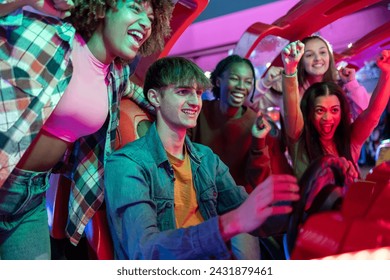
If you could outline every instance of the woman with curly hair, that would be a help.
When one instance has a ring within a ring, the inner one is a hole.
[[[71,242],[77,244],[83,233],[85,226],[103,201],[103,171],[107,156],[113,151],[118,120],[120,99],[125,96],[145,105],[142,92],[135,92],[129,78],[134,69],[138,54],[147,55],[163,47],[164,38],[170,33],[169,23],[174,4],[169,0],[131,0],[123,1],[105,0],[88,1],[46,0],[0,0],[0,94],[1,98],[0,127],[0,259],[50,259],[50,243],[45,204],[45,194],[51,172],[61,172],[73,181],[69,204],[69,223],[67,229]],[[25,5],[29,5],[42,12],[62,18],[71,15],[66,21],[20,9]]]

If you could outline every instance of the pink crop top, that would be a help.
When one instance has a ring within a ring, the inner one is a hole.
[[[61,99],[43,127],[44,131],[67,142],[74,142],[80,137],[92,134],[101,128],[107,118],[108,112],[108,99],[106,78],[109,65],[104,64],[95,58],[80,35],[76,34],[71,55],[71,59],[73,67],[73,73],[70,82]]]

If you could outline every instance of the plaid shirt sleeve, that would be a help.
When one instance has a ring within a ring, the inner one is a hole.
[[[66,87],[71,75],[71,68],[69,64],[69,52],[74,33],[73,27],[58,20],[29,12],[25,12],[16,17],[8,16],[1,18],[0,33],[0,98],[1,102],[0,111],[0,188],[23,155],[60,99]]]

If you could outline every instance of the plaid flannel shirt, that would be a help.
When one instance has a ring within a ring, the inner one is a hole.
[[[69,58],[75,33],[75,29],[69,24],[56,19],[24,11],[19,10],[0,19],[0,96],[1,100],[0,111],[0,187],[1,187],[58,103],[70,80],[72,73],[72,65]],[[119,121],[119,103],[122,96],[127,95],[143,107],[148,107],[141,91],[136,91],[130,96],[132,87],[129,79],[131,71],[130,66],[112,63],[108,77],[109,116],[101,129],[92,135],[83,137],[76,141],[64,160],[61,170],[72,180],[72,188],[69,204],[69,219],[67,231],[72,243],[77,244],[83,233],[86,225],[103,202],[104,195],[103,190],[103,169],[107,156],[113,151],[117,128]]]

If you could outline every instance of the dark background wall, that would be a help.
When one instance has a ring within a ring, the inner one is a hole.
[[[276,0],[261,0],[263,1],[255,0],[210,0],[208,5],[206,9],[202,13],[194,22],[199,22],[205,20],[228,14],[258,6],[273,2]]]

